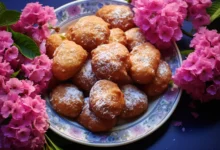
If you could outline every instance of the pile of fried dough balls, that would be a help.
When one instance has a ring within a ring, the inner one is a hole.
[[[46,41],[47,55],[53,60],[52,67],[52,71],[54,76],[54,80],[57,84],[52,89],[50,95],[50,102],[55,111],[61,115],[71,119],[75,119],[83,126],[93,132],[98,132],[109,131],[115,126],[118,119],[130,119],[135,118],[146,112],[148,105],[148,97],[158,96],[166,90],[171,79],[171,71],[169,65],[161,59],[161,54],[153,45],[146,41],[140,30],[133,24],[133,13],[128,6],[120,5],[106,5],[97,11],[95,15],[83,17],[69,26],[65,34],[65,38],[60,34],[56,33],[51,35]]]

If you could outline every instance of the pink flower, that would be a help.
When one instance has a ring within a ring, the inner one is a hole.
[[[170,47],[172,41],[176,41],[181,39],[182,35],[181,27],[182,27],[184,19],[186,18],[187,14],[187,3],[183,0],[165,0],[167,1],[161,0],[150,0],[146,1],[142,0],[136,0],[131,3],[134,5],[134,9],[133,9],[135,13],[134,21],[137,26],[140,27],[141,31],[146,35],[146,39],[154,44],[160,49],[165,49]]]
[[[8,126],[4,126],[3,125],[2,130],[4,134],[4,136],[11,138],[15,137],[16,135],[16,130]]]
[[[175,74],[173,77],[174,83],[185,90],[186,90],[187,93],[191,94],[194,99],[197,99],[203,101],[201,102],[206,102],[213,99],[220,99],[220,78],[219,80],[220,72],[220,44],[216,44],[214,48],[211,44],[211,40],[214,36],[213,37],[214,34],[217,39],[220,39],[220,34],[219,34],[214,30],[208,30],[205,28],[200,28],[196,34],[195,34],[193,39],[191,42],[190,46],[194,48],[196,50],[192,53],[191,53],[183,63],[181,67],[177,69]],[[220,43],[220,40],[217,42]]]
[[[13,70],[8,62],[4,61],[5,62],[0,62],[0,76],[4,76],[5,78],[9,79],[11,75],[14,71]]]
[[[51,66],[52,62],[48,57],[47,55],[43,54],[42,55],[35,58],[34,59],[32,62],[26,64],[22,64],[22,69],[24,72],[26,77],[30,79],[30,80],[34,82],[35,89],[35,94],[38,94],[43,92],[47,87],[51,78],[52,78]]]
[[[48,37],[50,33],[49,27],[50,25],[53,26],[55,25],[57,21],[55,13],[53,7],[45,6],[44,7],[40,4],[37,2],[35,3],[28,3],[25,8],[24,8],[19,21],[14,25],[13,24],[13,29],[17,31],[19,31],[26,34],[31,37],[40,45],[40,43]]]
[[[160,39],[164,41],[165,42],[169,42],[170,41],[172,37],[174,32],[172,28],[167,26],[161,26],[163,27],[157,29],[160,31],[158,31]]]
[[[192,21],[193,26],[197,31],[199,28],[199,27],[207,25],[210,23],[210,16],[207,14],[206,9],[211,6],[212,2],[211,0],[186,0],[187,3],[189,7],[188,8],[189,15],[188,17],[190,21]]]
[[[12,93],[13,95],[13,93],[18,94],[22,93],[23,91],[24,90],[22,85],[23,85],[21,81],[16,78],[11,78],[10,80],[6,82],[6,87],[8,91],[8,93]]]
[[[20,140],[18,141],[25,142],[29,140],[30,133],[30,129],[29,129],[25,127],[24,128],[20,128],[17,132],[16,136],[18,137],[16,138]]]
[[[12,35],[10,32],[4,31],[0,31],[0,54],[2,54],[4,50],[8,48],[13,44]]]
[[[4,101],[4,103],[1,109],[1,115],[5,118],[9,117],[9,115],[13,112],[14,108],[14,106],[13,102],[9,101]]]
[[[17,58],[18,56],[18,52],[19,54],[18,48],[14,46],[13,46],[9,48],[5,51],[5,52],[4,58],[5,60],[10,62],[11,61]]]
[[[23,83],[24,92],[23,93],[24,95],[31,96],[31,95],[35,90],[34,85],[33,87],[33,82],[29,80],[24,80],[20,81]]]
[[[194,28],[197,29],[201,26],[204,25],[208,25],[210,22],[210,16],[207,14],[199,14],[197,15],[196,15],[192,21]]]
[[[34,126],[38,131],[42,132],[43,131],[44,133],[45,129],[47,129],[48,128],[48,124],[46,120],[44,119],[46,118],[40,117],[39,117],[35,119],[34,122]]]
[[[18,103],[20,102],[17,102],[14,107],[14,109],[12,115],[13,119],[14,119],[18,120],[22,118],[24,113],[25,113],[25,111],[21,104]]]

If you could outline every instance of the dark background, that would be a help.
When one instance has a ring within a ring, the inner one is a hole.
[[[125,150],[135,150],[133,149],[142,150],[220,150],[220,101],[213,101],[208,103],[200,104],[197,100],[195,103],[197,107],[193,109],[188,106],[192,100],[184,91],[180,101],[175,111],[168,121],[161,127],[156,131],[147,137],[132,144],[127,145],[118,147],[110,148],[106,148],[104,149]],[[98,150],[102,148],[89,147],[70,142],[57,135],[49,130],[48,133],[49,137],[59,146],[65,150],[68,149],[77,149],[94,150]],[[7,7],[8,9],[12,9],[20,11],[24,8],[27,3],[37,1],[31,0],[1,0]],[[66,3],[71,2],[71,0],[38,0],[41,4],[52,6],[56,8]],[[191,39],[185,36],[178,43],[178,45],[181,50],[188,48],[189,43]],[[184,22],[184,29],[189,31],[191,27],[190,23]],[[176,121],[182,121],[182,126],[174,126],[172,123]],[[191,112],[196,112],[200,115],[197,119],[192,116]]]

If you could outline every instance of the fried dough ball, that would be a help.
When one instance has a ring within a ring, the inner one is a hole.
[[[72,77],[77,73],[82,66],[86,60],[88,55],[86,51],[79,45],[78,45],[75,43],[74,42],[65,40],[61,44],[56,50],[54,54],[54,56],[52,66],[52,71],[54,76],[59,80],[66,80]]]
[[[138,116],[144,112],[145,112],[148,106],[148,99],[146,94],[138,89],[138,88],[132,85],[128,84],[121,87],[121,89],[124,95],[125,105],[125,106],[120,116],[120,117],[125,119],[137,117]]]
[[[55,110],[58,113],[67,117],[69,117],[73,118],[78,116],[81,112],[83,107],[84,101],[83,94],[76,86],[69,84],[63,84],[58,86],[52,91],[51,96],[50,102],[52,106]]]
[[[130,7],[122,5],[107,5],[103,7],[97,11],[96,15],[100,17],[111,25],[111,28],[119,28],[125,31],[135,26],[135,25],[133,21],[133,17],[134,17],[132,10],[131,11]]]
[[[104,44],[98,47],[92,51],[92,67],[94,72],[98,78],[111,80],[112,81],[123,84],[125,83],[129,83],[131,82],[131,78],[129,76],[127,72],[129,71],[130,65],[129,52],[125,46],[119,43],[113,42],[115,43],[105,44]]]
[[[142,84],[146,84],[152,81],[156,74],[157,69],[160,61],[160,54],[159,50],[155,48],[152,44],[148,43],[145,43],[138,46],[134,47],[130,54],[131,66],[130,73],[133,80],[134,81],[137,83]]]
[[[108,41],[110,33],[109,24],[104,21],[103,19],[96,16],[85,16],[78,20],[74,25],[70,26],[70,27],[67,32],[67,36],[66,34],[68,40],[71,40],[82,46],[85,50],[90,51],[95,48],[99,45],[106,43],[108,43]]]
[[[62,35],[58,34],[53,34],[49,36],[46,41],[46,54],[47,54],[49,58],[53,58],[54,51],[55,51],[57,47],[59,47],[62,42],[64,38],[63,39]]]
[[[77,120],[78,120],[78,122],[86,128],[92,131],[93,132],[100,132],[107,131],[111,130],[116,123],[116,118],[109,120],[99,118],[96,116],[95,115],[89,108],[89,98],[86,98],[84,102],[85,102],[83,109]]]
[[[161,60],[159,66],[157,70],[156,76],[153,80],[152,82],[147,85],[145,85],[143,89],[145,93],[149,96],[157,96],[163,93],[168,87],[169,83],[171,80],[172,74],[171,70],[169,66],[166,62]]]
[[[96,116],[105,119],[112,119],[119,115],[122,111],[125,105],[123,94],[117,85],[117,84],[107,80],[98,80],[92,88],[90,92],[90,107]]]
[[[86,91],[89,91],[92,87],[98,80],[94,73],[92,69],[91,62],[91,60],[87,60],[83,67],[81,69],[73,78],[73,83],[82,89]]]
[[[109,43],[116,42],[120,43],[124,45],[127,45],[126,37],[124,31],[118,28],[114,28],[110,30],[110,32]]]
[[[139,28],[132,28],[125,32],[127,42],[127,46],[130,52],[135,46],[136,46],[140,45],[146,42],[146,40],[144,36],[141,32]]]

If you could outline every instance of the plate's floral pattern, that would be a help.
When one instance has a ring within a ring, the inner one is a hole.
[[[88,145],[99,146],[113,146],[126,144],[137,140],[149,134],[161,126],[169,117],[172,113],[176,106],[179,100],[181,94],[181,90],[176,87],[171,85],[167,91],[160,97],[155,100],[155,103],[152,107],[150,112],[148,112],[139,118],[131,122],[119,125],[112,129],[112,131],[105,133],[93,133],[87,130],[80,125],[75,122],[76,121],[69,120],[58,115],[52,108],[49,103],[49,99],[47,102],[47,112],[49,116],[50,126],[51,129],[58,134],[72,141]],[[89,0],[85,1],[78,1],[70,3],[61,7],[56,10],[58,21],[58,26],[61,26],[73,20],[80,18],[80,17],[93,14],[100,8],[104,5],[112,4],[129,5],[124,2],[113,0]],[[164,55],[164,59],[168,62],[171,68],[173,75],[176,69],[181,65],[181,58],[178,49],[174,44],[172,49]]]

